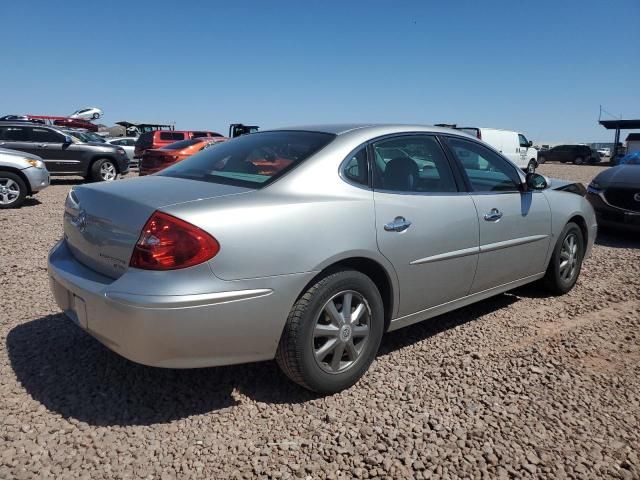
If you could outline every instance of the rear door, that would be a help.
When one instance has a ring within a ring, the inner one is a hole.
[[[397,273],[400,287],[399,316],[405,316],[463,297],[469,293],[478,258],[478,221],[473,201],[467,192],[460,191],[461,178],[456,176],[437,138],[427,134],[390,136],[372,143],[370,150],[374,191],[377,239],[379,250],[393,265]]]
[[[35,147],[29,140],[30,131],[29,130],[29,126],[18,125],[20,126],[0,126],[0,147],[10,149],[31,153],[41,156],[39,152],[33,147]]]
[[[516,168],[499,155],[477,142],[457,137],[448,137],[447,142],[456,158],[479,158],[475,163],[481,167],[477,169],[468,167],[471,162],[459,162],[466,176],[477,211],[479,227],[479,257],[477,271],[470,293],[479,292],[523,279],[544,272],[546,268],[545,262],[551,238],[551,214],[550,207],[543,193],[539,191],[528,191],[524,192],[520,190],[520,174]]]

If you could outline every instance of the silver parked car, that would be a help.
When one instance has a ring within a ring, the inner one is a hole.
[[[572,289],[594,241],[597,227],[593,210],[575,185],[547,180],[534,172],[526,175],[491,147],[460,131],[424,126],[339,125],[281,129],[242,136],[199,153],[152,176],[116,183],[77,186],[68,195],[64,216],[64,237],[48,256],[51,283],[58,305],[73,321],[111,349],[136,362],[154,366],[177,368],[203,367],[274,359],[292,380],[314,391],[333,392],[353,385],[372,363],[384,332],[394,330],[540,279],[557,295]]]
[[[17,208],[23,204],[26,197],[33,195],[50,185],[50,177],[45,165],[40,157],[24,152],[0,148],[0,209]]]
[[[110,144],[121,147],[126,153],[129,159],[129,164],[130,168],[138,168],[138,159],[134,159],[134,154],[135,144],[137,140],[137,137],[117,137],[113,138],[110,138],[105,141]]]

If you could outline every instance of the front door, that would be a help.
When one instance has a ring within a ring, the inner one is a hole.
[[[380,251],[393,265],[398,276],[400,291],[399,316],[407,315],[463,297],[469,292],[475,272],[478,256],[478,221],[473,201],[468,193],[462,191],[462,185],[457,181],[441,146],[435,136],[415,134],[391,137],[375,142],[371,148],[377,240]]]
[[[519,152],[519,157],[518,162],[516,162],[519,167],[523,168],[527,167],[528,163],[527,153],[529,148],[529,142],[523,134],[518,134]]]
[[[460,162],[469,182],[472,191],[471,195],[477,210],[479,226],[479,243],[480,251],[477,271],[470,293],[480,292],[498,286],[514,282],[544,272],[546,268],[545,262],[551,239],[551,214],[549,205],[543,193],[538,191],[520,191],[521,180],[517,169],[506,160],[477,142],[459,138],[449,137],[448,142],[455,155],[459,158],[478,158],[477,164],[482,168],[468,168],[469,162]]]

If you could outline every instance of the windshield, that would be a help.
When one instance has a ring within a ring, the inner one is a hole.
[[[230,141],[223,142],[215,148],[206,149],[195,155],[162,171],[159,175],[164,176],[175,177],[258,188],[266,184],[290,170],[320,150],[334,139],[335,135],[325,133],[297,131],[275,131],[258,133],[239,137]]]
[[[176,142],[170,144],[160,148],[160,149],[165,150],[178,150],[186,148],[202,141],[199,139],[187,139],[189,140],[184,140]]]

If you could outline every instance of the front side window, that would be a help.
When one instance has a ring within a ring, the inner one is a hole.
[[[352,182],[360,185],[367,186],[368,184],[368,175],[367,160],[366,147],[362,147],[358,151],[351,155],[349,159],[346,162],[343,168],[343,173],[346,178]]]
[[[419,192],[426,193],[449,192],[457,192],[457,186],[450,165],[435,137],[427,135],[410,135],[382,140],[373,144],[374,159],[373,164],[373,171],[374,187],[379,190],[383,190],[399,192]]]
[[[208,148],[162,171],[159,175],[243,186],[251,188],[259,188],[281,176],[323,148],[334,139],[335,135],[317,132],[293,131],[274,131],[242,136],[229,141],[222,142],[214,148]]]
[[[518,191],[520,182],[514,167],[509,162],[479,143],[464,139],[448,137],[448,143],[464,169],[474,191],[479,192],[505,192]]]
[[[518,134],[520,148],[521,147],[529,148],[529,142],[524,135],[520,134]]]
[[[32,128],[30,138],[29,140],[33,142],[54,143],[62,143],[65,139],[58,133],[48,129],[38,128]]]

